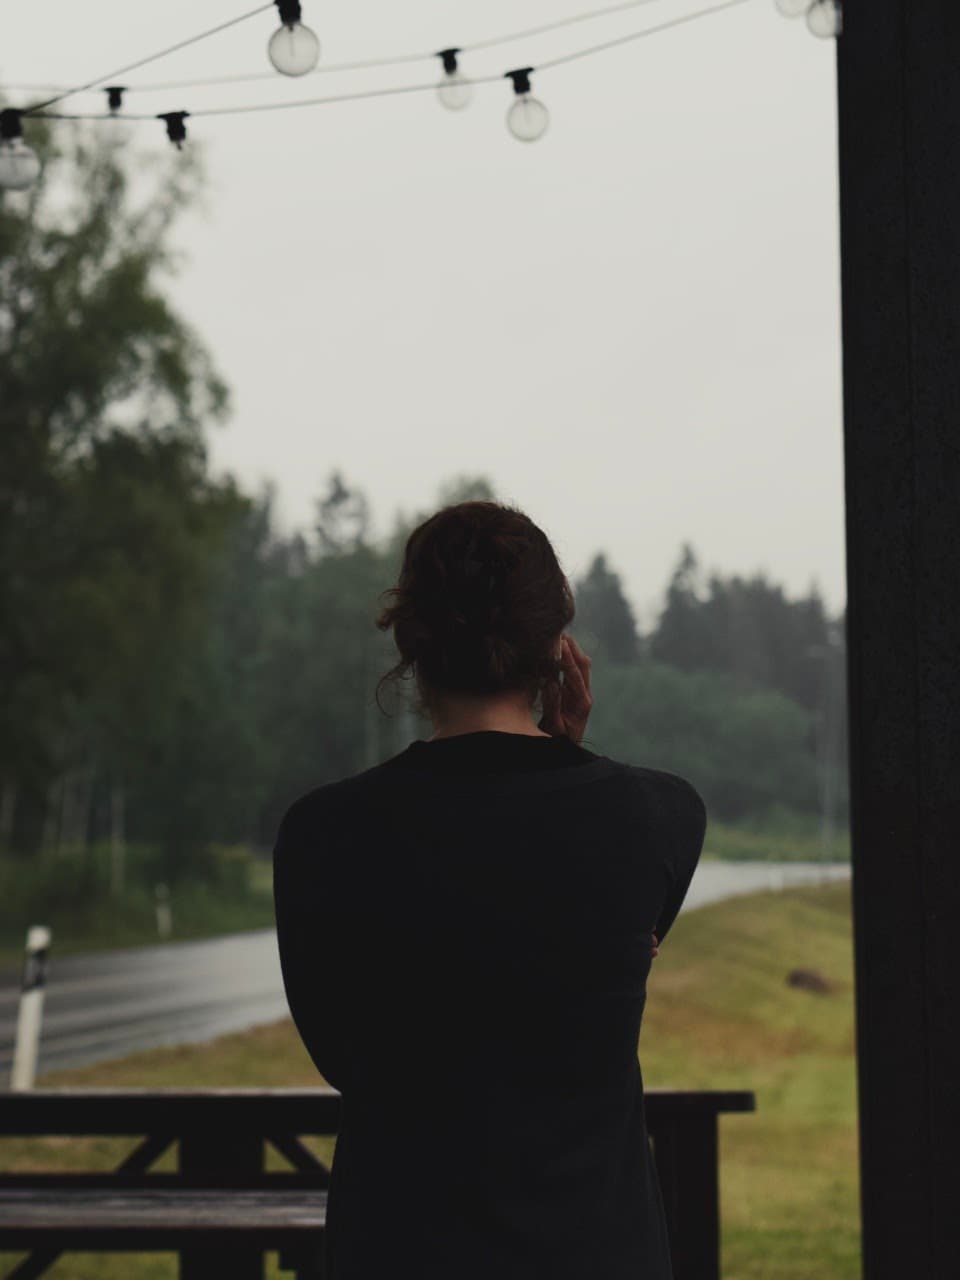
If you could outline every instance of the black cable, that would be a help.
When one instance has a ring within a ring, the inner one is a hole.
[[[190,113],[190,117],[235,115],[279,110],[410,93],[436,91],[436,81],[428,83],[357,91],[352,93],[305,99],[231,107],[201,109]],[[634,41],[748,2],[748,0],[723,0],[720,3],[636,32],[553,59],[525,69],[529,73],[536,73]],[[167,118],[153,114],[64,114],[43,112],[41,117],[53,119],[142,121]],[[499,74],[473,78],[463,77],[462,83],[485,84],[502,81],[514,73],[507,71],[506,76]]]
[[[250,11],[130,64],[110,72],[82,85],[64,90],[52,98],[22,109],[23,114],[32,114],[63,101],[67,98],[102,85],[109,81],[113,81],[130,71],[162,58],[229,28],[274,7],[272,2],[261,5]]]

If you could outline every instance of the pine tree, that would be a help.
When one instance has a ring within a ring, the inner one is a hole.
[[[608,567],[605,553],[598,553],[594,558],[585,576],[576,584],[575,593],[577,612],[573,628],[587,634],[599,653],[612,662],[629,663],[637,661],[640,650],[634,613],[623,592],[619,575]]]

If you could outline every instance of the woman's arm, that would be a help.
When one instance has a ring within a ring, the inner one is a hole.
[[[673,923],[684,901],[702,852],[707,822],[705,803],[691,784],[679,776],[662,772],[662,838],[669,865],[671,882],[653,930],[658,944],[662,942]]]
[[[280,826],[273,853],[273,892],[279,954],[286,997],[294,1023],[311,1058],[324,1079],[341,1092],[350,1077],[351,1035],[349,1020],[349,998],[345,986],[347,966],[336,928],[336,894],[322,882],[322,859],[309,840],[299,802],[289,809]]]

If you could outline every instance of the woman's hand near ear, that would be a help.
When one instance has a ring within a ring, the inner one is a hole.
[[[591,660],[571,636],[564,634],[562,641],[561,659],[563,678],[562,686],[552,683],[545,686],[543,692],[543,715],[538,726],[541,730],[554,736],[565,735],[578,744],[582,740],[593,701],[590,692],[590,676]]]

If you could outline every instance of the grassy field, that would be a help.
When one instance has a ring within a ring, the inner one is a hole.
[[[750,1088],[757,1094],[757,1112],[720,1117],[720,1158],[723,1273],[725,1280],[852,1280],[860,1275],[859,1202],[850,884],[845,882],[748,895],[680,915],[654,963],[639,1050],[646,1088]],[[154,1051],[111,1063],[49,1074],[38,1082],[47,1085],[308,1085],[320,1082],[289,1020],[208,1043]],[[109,1167],[134,1145],[128,1140],[58,1140],[0,1141],[0,1168]],[[48,1272],[52,1280],[170,1280],[177,1274],[175,1255],[73,1255],[62,1257]],[[814,994],[785,985],[786,974],[793,967],[815,968],[833,983],[831,994]],[[333,1140],[309,1143],[321,1156],[332,1157]],[[18,1255],[0,1255],[0,1267],[6,1271]],[[291,1274],[278,1272],[272,1256],[267,1269],[270,1278]],[[175,1168],[171,1152],[157,1168]]]

